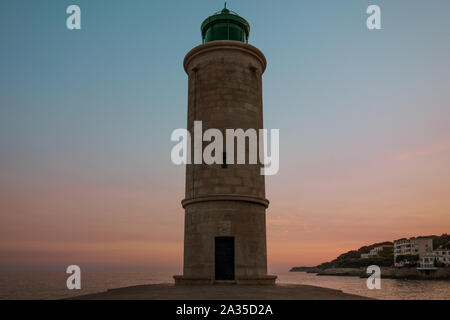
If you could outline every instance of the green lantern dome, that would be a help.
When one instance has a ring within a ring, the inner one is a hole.
[[[250,30],[250,26],[248,22],[237,14],[227,9],[226,4],[223,10],[216,13],[204,20],[201,26],[202,38],[203,43],[218,40],[233,40],[248,43],[248,39]]]

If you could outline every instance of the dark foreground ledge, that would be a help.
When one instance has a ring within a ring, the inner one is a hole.
[[[86,295],[70,298],[70,300],[366,300],[370,298],[345,293],[339,290],[318,287],[306,285],[280,284],[272,286],[262,285],[225,285],[185,286],[176,286],[173,284],[154,284],[150,285],[143,285],[113,289],[99,293]]]

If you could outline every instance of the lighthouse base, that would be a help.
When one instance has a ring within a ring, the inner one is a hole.
[[[226,284],[249,285],[275,285],[276,280],[277,276],[273,275],[251,276],[239,277],[235,280],[216,280],[209,278],[191,277],[187,277],[180,275],[173,276],[175,281],[175,285],[215,285]]]

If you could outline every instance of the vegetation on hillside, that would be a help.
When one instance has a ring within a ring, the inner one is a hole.
[[[370,265],[375,265],[387,267],[393,266],[394,262],[393,252],[393,248],[386,248],[375,257],[373,257],[366,259],[361,259],[361,254],[368,253],[374,248],[383,245],[393,245],[393,242],[385,241],[362,247],[357,250],[352,250],[340,255],[335,259],[331,261],[323,263],[315,267],[310,267],[311,269],[316,268],[320,269],[337,268],[355,268],[366,267]],[[433,249],[441,248],[450,249],[450,235],[447,234],[443,234],[439,236],[435,235],[425,236],[420,236],[420,238],[424,237],[433,239]],[[290,270],[297,271],[302,271],[295,269],[302,268],[306,269],[309,267],[295,267]],[[400,256],[396,259],[410,259],[412,256],[404,257]]]
[[[378,256],[365,259],[361,259],[361,254],[368,253],[374,248],[383,245],[393,245],[393,243],[387,241],[361,247],[357,250],[353,250],[342,254],[332,261],[323,263],[317,266],[317,267],[321,269],[334,268],[355,268],[366,267],[370,265],[375,265],[388,267],[393,265],[393,248],[386,248],[378,254]]]
[[[441,236],[434,236],[436,235],[430,236],[433,240],[433,247],[434,249],[441,248],[446,249],[450,249],[450,235],[446,234],[442,234]]]

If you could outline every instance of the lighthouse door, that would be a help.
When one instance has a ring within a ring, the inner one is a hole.
[[[235,280],[234,249],[234,237],[215,237],[215,280]]]

